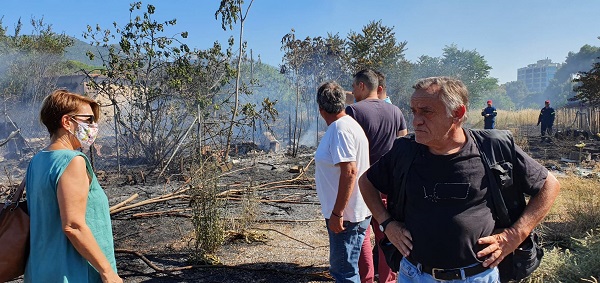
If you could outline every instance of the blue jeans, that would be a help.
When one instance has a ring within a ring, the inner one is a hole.
[[[461,282],[468,283],[500,283],[499,275],[497,267],[467,278],[463,280],[440,281],[433,278],[430,274],[422,272],[419,268],[415,266],[411,263],[405,258],[403,258],[400,263],[400,268],[398,274],[398,283],[406,283],[410,282],[417,283],[435,283],[444,282],[457,283]]]
[[[329,236],[330,250],[329,256],[330,266],[330,275],[335,278],[335,282],[351,282],[360,283],[358,264],[361,248],[368,227],[371,220],[371,216],[362,221],[354,223],[355,222],[344,221],[345,231],[336,234],[330,230],[328,224],[329,220],[326,218],[326,223]]]

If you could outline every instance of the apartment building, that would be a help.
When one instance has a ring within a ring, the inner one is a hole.
[[[518,68],[517,81],[523,81],[527,87],[529,92],[538,93],[544,92],[550,81],[554,76],[556,72],[561,65],[561,63],[552,63],[551,59],[545,58],[547,59],[539,60],[534,64],[530,64],[526,67]]]

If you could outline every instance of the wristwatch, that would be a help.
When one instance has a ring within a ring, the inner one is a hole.
[[[391,217],[389,218],[381,223],[380,222],[379,228],[381,232],[384,232],[387,226],[390,222],[394,221],[394,219],[395,218]]]

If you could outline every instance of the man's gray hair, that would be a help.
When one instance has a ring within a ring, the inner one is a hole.
[[[447,115],[452,118],[452,113],[458,109],[463,104],[467,110],[469,105],[468,96],[468,92],[467,88],[462,81],[454,78],[443,76],[438,77],[432,77],[421,79],[412,87],[416,90],[426,90],[434,86],[439,88],[436,93],[446,107]],[[461,123],[467,120],[467,116],[466,111]]]
[[[343,89],[337,82],[333,81],[323,83],[318,89],[317,94],[317,100],[319,108],[330,114],[337,114],[345,110],[345,99],[346,95]]]

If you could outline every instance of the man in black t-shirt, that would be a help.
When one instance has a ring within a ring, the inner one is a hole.
[[[408,153],[401,142],[396,142],[393,148],[359,178],[359,186],[364,199],[376,219],[381,225],[385,234],[403,255],[397,282],[432,282],[448,280],[466,281],[476,277],[479,282],[498,282],[499,276],[497,266],[505,257],[516,249],[548,212],[558,194],[560,186],[556,178],[517,146],[515,162],[513,169],[513,179],[531,198],[523,214],[511,227],[495,232],[488,178],[480,155],[475,143],[462,127],[467,115],[468,91],[461,81],[445,77],[433,77],[420,80],[414,87],[411,104],[417,149],[406,178],[406,197],[404,211],[404,222],[396,221],[382,204],[379,193],[391,194],[399,188],[395,171],[399,162],[407,160],[401,156]]]

